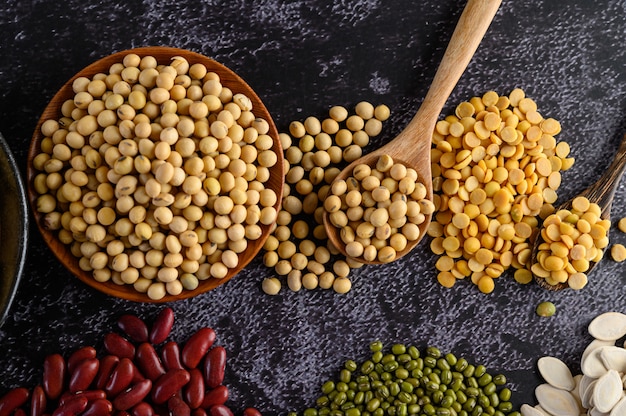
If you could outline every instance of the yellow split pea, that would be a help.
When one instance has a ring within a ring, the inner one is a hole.
[[[522,284],[532,281],[530,272],[524,271],[531,252],[530,241],[537,229],[539,220],[552,213],[561,181],[561,172],[570,168],[575,160],[569,156],[570,147],[564,142],[556,142],[555,136],[561,132],[560,122],[552,118],[545,118],[538,112],[536,103],[520,89],[515,89],[507,96],[501,96],[492,91],[458,104],[454,113],[439,121],[433,133],[431,152],[435,214],[427,233],[432,237],[431,246],[432,253],[452,259],[452,269],[446,261],[446,270],[440,270],[438,281],[449,288],[457,280],[469,277],[483,293],[494,290],[494,280],[510,267],[517,269],[515,279]]]

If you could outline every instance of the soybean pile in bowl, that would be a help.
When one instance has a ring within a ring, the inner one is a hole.
[[[63,85],[44,110],[32,138],[27,173],[29,197],[37,225],[46,243],[60,261],[84,283],[106,294],[138,302],[166,302],[191,297],[215,288],[232,278],[254,258],[271,232],[281,202],[284,176],[283,155],[277,130],[268,111],[258,96],[243,79],[223,65],[198,53],[168,47],[146,47],[119,52],[105,57],[86,67]]]

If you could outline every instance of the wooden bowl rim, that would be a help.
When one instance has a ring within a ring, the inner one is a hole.
[[[205,280],[200,280],[198,287],[193,290],[184,290],[178,295],[167,294],[161,299],[150,299],[147,294],[136,291],[132,285],[117,285],[111,281],[103,282],[96,281],[89,272],[85,272],[79,267],[78,259],[71,254],[69,246],[64,244],[56,237],[56,233],[46,229],[42,224],[44,216],[36,210],[36,202],[38,195],[33,188],[33,179],[39,172],[32,167],[32,160],[41,150],[41,124],[51,118],[58,119],[61,115],[60,108],[62,103],[72,95],[72,83],[78,78],[84,76],[90,78],[101,72],[107,72],[112,64],[121,63],[124,56],[133,53],[141,57],[151,55],[156,57],[159,64],[164,64],[167,57],[183,56],[191,63],[203,63],[209,71],[217,72],[224,86],[229,88],[235,93],[245,93],[253,102],[253,113],[258,117],[264,118],[269,124],[269,135],[274,140],[272,149],[277,155],[277,162],[270,170],[270,178],[267,183],[276,191],[277,201],[274,207],[278,212],[282,199],[284,180],[283,152],[276,126],[271,115],[255,91],[236,73],[224,65],[202,54],[184,49],[161,46],[147,46],[119,51],[96,60],[75,74],[58,90],[42,112],[34,131],[28,151],[27,178],[28,197],[35,223],[46,244],[56,257],[71,273],[88,286],[108,295],[136,302],[163,303],[186,299],[199,295],[226,283],[250,263],[256,256],[269,236],[273,225],[261,225],[263,235],[238,256],[244,259],[236,268],[230,269],[227,275],[221,279],[210,277]]]

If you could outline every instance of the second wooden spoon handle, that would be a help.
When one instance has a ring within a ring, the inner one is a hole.
[[[472,58],[503,0],[468,0],[466,5],[460,17],[429,90],[423,102],[414,119],[429,120],[436,120],[447,100]]]
[[[611,163],[600,178],[592,185],[583,192],[583,195],[587,197],[590,201],[597,203],[602,209],[602,218],[609,218],[612,204],[612,199],[621,177],[626,169],[626,136],[625,134],[619,147]]]

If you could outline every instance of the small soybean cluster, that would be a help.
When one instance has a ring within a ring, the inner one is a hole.
[[[285,276],[289,290],[298,291],[303,287],[310,290],[317,288],[328,289],[333,288],[336,293],[347,293],[351,288],[351,281],[348,276],[351,269],[360,268],[362,264],[350,258],[346,258],[329,242],[323,224],[324,202],[330,193],[330,186],[342,167],[360,157],[364,147],[368,145],[370,138],[380,134],[383,122],[389,117],[389,108],[384,105],[373,106],[370,102],[361,101],[350,111],[342,106],[334,106],[329,109],[328,117],[321,120],[313,115],[302,121],[292,121],[289,126],[289,133],[280,133],[284,155],[286,176],[281,209],[278,214],[276,227],[265,243],[264,265],[273,268],[278,276]],[[262,288],[266,294],[278,294],[283,284],[278,277],[270,277],[263,280]]]
[[[34,158],[33,167],[40,172],[34,179],[34,188],[38,193],[37,210],[45,215],[45,227],[58,231],[59,240],[70,245],[83,270],[92,272],[96,281],[130,285],[154,299],[195,289],[201,280],[224,277],[239,264],[239,254],[246,249],[248,240],[259,239],[263,226],[272,225],[276,218],[277,194],[265,186],[277,159],[267,121],[253,115],[251,99],[224,86],[218,75],[199,63],[191,63],[181,57],[173,57],[169,64],[159,64],[154,57],[130,53],[104,73],[95,74],[91,79],[80,77],[73,82],[74,97],[62,103],[60,120],[47,120],[42,125],[41,153]]]
[[[541,218],[545,218],[554,211],[553,203],[557,200],[557,191],[561,183],[561,172],[570,168],[575,160],[569,156],[570,147],[566,142],[557,142],[555,137],[561,130],[560,123],[552,118],[544,118],[537,109],[537,104],[520,89],[515,89],[507,96],[499,96],[494,90],[459,104],[453,114],[438,122],[433,133],[432,161],[434,200],[437,212],[427,232],[432,238],[431,251],[440,256],[436,263],[439,284],[451,288],[457,280],[469,277],[481,292],[488,293],[494,290],[495,279],[511,266],[516,269],[515,278],[519,283],[529,283],[533,278],[526,266],[531,254],[530,240]]]
[[[538,246],[537,261],[530,267],[533,274],[544,279],[549,285],[556,285],[560,283],[567,283],[570,288],[577,290],[582,289],[587,283],[587,276],[585,272],[589,269],[590,262],[598,262],[603,257],[604,249],[609,245],[609,238],[608,234],[611,224],[610,220],[601,218],[601,210],[598,205],[581,196],[573,199],[571,209],[562,209],[544,219],[541,235],[543,242]]]
[[[434,205],[427,197],[427,190],[415,170],[393,160],[390,155],[381,155],[374,168],[364,164],[359,164],[354,167],[352,175],[345,180],[338,180],[332,184],[329,195],[324,202],[324,208],[329,215],[329,219],[333,226],[339,229],[341,238],[346,245],[346,253],[355,260],[376,261],[382,263],[388,263],[396,259],[397,255],[407,247],[408,242],[417,240],[420,235],[419,225],[425,221],[426,217],[434,212]]]
[[[322,395],[318,398],[314,407],[307,408],[302,414],[306,416],[319,416],[339,414],[350,416],[382,416],[387,415],[406,416],[410,415],[445,416],[475,416],[484,415],[503,416],[507,415],[520,416],[519,411],[513,411],[511,400],[512,391],[505,386],[506,380],[504,375],[492,375],[487,372],[485,366],[470,364],[465,358],[458,358],[450,353],[444,355],[440,350],[434,347],[428,347],[421,352],[417,347],[394,344],[389,352],[384,352],[381,341],[370,343],[371,357],[360,364],[352,360],[346,361],[337,380],[330,380],[323,383],[321,389]]]

